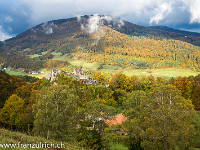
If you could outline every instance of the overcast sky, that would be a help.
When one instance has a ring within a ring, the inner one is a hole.
[[[8,38],[16,35],[38,24],[52,20],[74,17],[82,15],[91,15],[95,14],[104,15],[110,15],[116,17],[120,17],[125,20],[137,24],[145,26],[162,25],[166,25],[175,28],[179,29],[183,29],[196,32],[200,32],[200,0],[0,0],[0,41],[4,40]]]

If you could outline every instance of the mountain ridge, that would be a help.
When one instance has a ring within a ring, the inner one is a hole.
[[[164,29],[165,26],[146,27],[142,26],[126,21],[123,20],[124,24],[121,28],[115,28],[117,27],[113,25],[113,22],[107,23],[109,22],[104,22],[104,25],[108,26],[111,25],[111,29],[112,28],[122,33],[135,36],[148,36],[151,38],[158,38],[158,37],[162,39],[166,38],[168,39],[173,38],[171,39],[179,40],[193,44],[197,46],[200,46],[200,34],[194,32],[190,32],[179,30],[175,30],[177,29],[170,28]],[[39,31],[43,31],[41,30],[42,26],[44,31],[45,29],[45,24],[47,25],[47,28],[52,26],[54,25],[58,26],[62,24],[66,24],[72,22],[75,23],[72,28],[67,28],[71,30],[71,32],[77,32],[78,29],[79,31],[81,27],[81,23],[79,22],[77,17],[73,17],[75,18],[62,19],[54,20],[46,22],[47,23],[42,23],[33,27],[34,28],[29,29],[22,33],[17,35],[17,36],[7,40],[4,42],[8,43],[21,38],[25,38],[23,37],[28,35],[26,34],[33,35],[32,33],[35,29]],[[81,17],[83,20],[83,22],[87,22],[87,21],[92,15],[91,16],[87,15]],[[51,35],[55,36],[55,34],[49,34],[50,38],[51,36]],[[190,36],[186,38],[185,37],[186,35]],[[69,26],[65,26],[66,28],[70,26],[70,23]],[[53,38],[58,38],[57,36]],[[39,34],[43,36],[45,35]],[[65,32],[67,33],[69,33],[70,32]],[[64,34],[65,31],[63,31]]]
[[[178,29],[176,29],[166,26],[150,26],[149,28],[157,29],[160,30],[169,32],[180,33],[186,36],[191,35],[192,36],[196,36],[200,37],[200,33],[196,32],[187,31]]]

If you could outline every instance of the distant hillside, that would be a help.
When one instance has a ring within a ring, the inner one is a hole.
[[[191,35],[187,31],[188,37],[181,33],[170,32],[157,29],[148,28],[115,18],[111,18],[110,16],[83,16],[79,18],[75,18],[55,20],[40,24],[4,42],[4,43],[0,48],[0,62],[3,67],[24,68],[27,70],[38,70],[46,66],[46,62],[54,57],[52,52],[61,52],[63,55],[71,53],[77,53],[77,56],[81,53],[88,53],[85,55],[80,55],[79,57],[87,60],[88,61],[99,61],[105,63],[107,59],[108,64],[115,65],[119,65],[125,67],[134,66],[134,68],[144,68],[153,67],[157,68],[178,66],[177,67],[189,68],[194,67],[198,69],[200,64],[199,62],[200,58],[199,49],[196,45],[200,45],[200,37]],[[35,54],[37,54],[37,57],[29,57]],[[107,58],[101,56],[106,56],[104,52],[108,54]],[[121,55],[119,56],[113,56],[115,55]]]
[[[0,41],[0,48],[3,44],[4,43]]]
[[[174,29],[167,26],[152,26],[148,28],[156,29],[164,31],[178,33],[182,34],[186,36],[195,36],[200,37],[200,33],[195,32],[191,32],[182,30]]]
[[[198,69],[200,65],[199,60],[200,56],[200,52],[199,47],[193,45],[182,41],[169,39],[167,40],[160,40],[152,39],[145,37],[139,37],[135,36],[133,37],[119,32],[108,27],[103,27],[103,33],[97,33],[90,37],[94,40],[93,43],[94,44],[80,45],[75,49],[79,58],[83,59],[90,62],[100,62],[105,64],[112,65],[120,66],[124,68],[129,67],[136,69],[155,68],[168,68],[175,67],[189,68],[194,67]],[[89,49],[91,52],[86,51]]]

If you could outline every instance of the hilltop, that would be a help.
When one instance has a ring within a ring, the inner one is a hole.
[[[68,37],[70,37],[75,34],[79,34],[82,30],[81,29],[82,25],[83,25],[87,24],[89,19],[92,17],[97,17],[95,16],[90,16],[86,15],[79,18],[76,17],[67,19],[62,19],[49,21],[45,23],[40,24],[18,35],[17,36],[6,41],[7,44],[12,47],[14,43],[27,42],[25,45],[28,44],[29,40],[33,38],[34,39],[33,43],[36,42],[40,41],[39,44],[43,41],[54,39],[58,39]],[[164,26],[147,27],[141,26],[122,20],[118,18],[113,18],[109,16],[98,16],[103,19],[102,20],[104,26],[108,26],[115,30],[128,35],[143,36],[164,39],[164,38],[171,39],[179,40],[194,44],[194,45],[199,46],[200,44],[200,34],[198,33],[179,30],[177,30]],[[190,37],[185,38],[186,35]]]

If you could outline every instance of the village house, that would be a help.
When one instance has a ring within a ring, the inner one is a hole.
[[[38,75],[38,72],[36,71],[32,71],[31,74]]]
[[[126,118],[122,113],[120,114],[119,114],[109,119],[105,120],[105,123],[109,126],[120,124],[121,124],[127,120],[127,116]]]
[[[59,70],[58,68],[53,68],[55,69],[52,69],[51,73],[50,73],[43,77],[46,78],[48,80],[50,80],[50,82],[54,81],[56,79],[57,75],[62,73],[68,76],[68,77],[70,76],[78,80],[81,80],[82,81],[89,86],[96,86],[101,84],[96,80],[91,79],[93,78],[89,78],[89,74],[88,76],[81,68],[73,69],[75,70],[71,73],[67,73],[66,71]]]
[[[79,80],[88,80],[89,78],[89,76],[80,68],[76,68],[78,69],[74,69],[74,70],[71,74],[73,77]]]
[[[50,80],[50,82],[54,81],[56,78],[58,74],[65,73],[64,71],[57,69],[59,68],[56,68],[52,69],[51,73],[50,73],[43,77],[46,78],[48,80]]]

